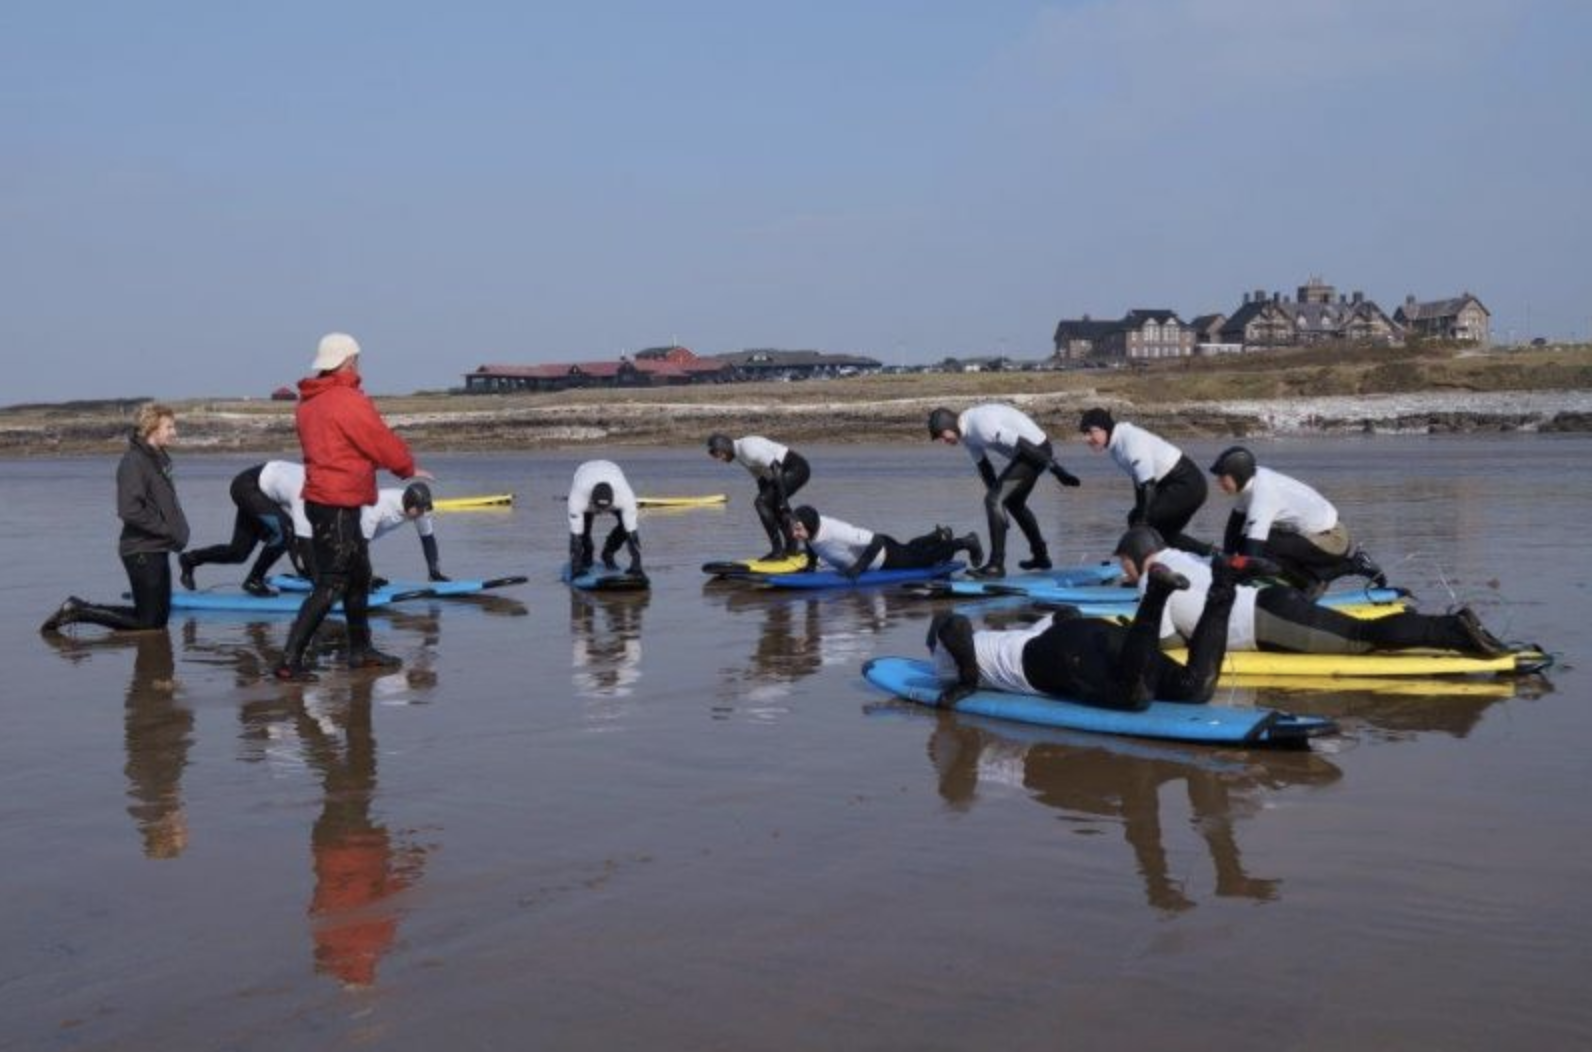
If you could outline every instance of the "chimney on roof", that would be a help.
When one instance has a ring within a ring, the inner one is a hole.
[[[1253,296],[1254,303],[1262,303],[1266,298],[1265,291],[1260,288],[1255,288]]]
[[[1251,299],[1251,295],[1249,292],[1245,292],[1242,297],[1242,301],[1243,305],[1248,305]]]
[[[1352,297],[1352,303],[1357,304],[1363,302],[1364,298],[1363,292],[1358,290],[1353,292]]]
[[[1081,320],[1085,322],[1090,322],[1091,318],[1090,314],[1086,312],[1082,316]]]
[[[1280,291],[1276,291],[1274,290],[1271,297],[1274,304],[1280,304],[1282,300]]]

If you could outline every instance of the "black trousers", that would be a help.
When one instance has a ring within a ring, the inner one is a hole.
[[[1047,550],[1037,519],[1026,504],[1045,462],[1049,461],[1052,451],[1049,440],[1034,448],[1037,455],[1032,457],[1017,455],[1010,460],[986,494],[985,503],[988,530],[991,540],[988,563],[1004,565],[1008,517],[1016,521],[1034,556],[1044,554]]]
[[[1145,513],[1144,524],[1155,528],[1172,547],[1183,548],[1178,542],[1189,523],[1206,501],[1208,494],[1208,487],[1204,475],[1185,454],[1164,478],[1157,483],[1154,499]]]
[[[306,502],[305,509],[312,528],[312,545],[314,553],[314,589],[301,605],[288,637],[287,662],[299,665],[312,638],[331,609],[338,601],[342,602],[352,651],[369,647],[368,598],[373,574],[366,540],[361,529],[359,507],[346,508]]]
[[[1022,657],[1024,675],[1030,685],[1043,693],[1109,709],[1141,711],[1153,700],[1202,704],[1211,698],[1226,651],[1228,623],[1235,596],[1233,587],[1212,586],[1190,642],[1187,665],[1180,664],[1162,654],[1159,640],[1161,619],[1169,593],[1152,582],[1129,627],[1094,618],[1057,619],[1051,627],[1025,645]]]
[[[1256,599],[1255,625],[1257,650],[1330,654],[1356,654],[1379,650],[1426,647],[1467,651],[1473,646],[1457,617],[1450,615],[1424,615],[1410,610],[1378,619],[1358,619],[1319,604],[1295,589],[1283,587],[1261,588]]]
[[[263,581],[270,569],[285,552],[293,533],[291,519],[278,504],[260,491],[259,480],[264,465],[259,465],[235,476],[229,493],[237,510],[231,539],[228,543],[210,546],[187,553],[187,564],[195,567],[207,564],[239,564],[246,560],[257,544],[265,545],[249,575],[251,579]]]
[[[790,513],[789,498],[799,491],[810,479],[810,468],[806,459],[794,451],[788,451],[781,465],[781,485],[778,492],[772,480],[761,478],[757,479],[758,495],[754,502],[754,508],[773,549],[794,552],[801,548],[790,533],[789,517]],[[778,495],[781,491],[785,500],[780,500]]]
[[[954,540],[944,538],[939,533],[929,533],[902,543],[887,535],[882,535],[884,556],[881,569],[918,569],[937,566],[952,560],[959,551]]]
[[[172,580],[169,552],[128,554],[121,557],[128,578],[133,599],[133,606],[85,604],[74,614],[73,622],[96,624],[121,631],[134,631],[164,628],[168,624],[171,607]]]

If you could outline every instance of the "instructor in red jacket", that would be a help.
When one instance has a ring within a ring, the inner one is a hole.
[[[400,668],[402,660],[377,650],[372,644],[366,606],[373,573],[361,524],[361,508],[377,501],[376,468],[384,468],[402,479],[433,477],[417,467],[408,446],[387,427],[369,397],[361,389],[358,343],[348,334],[334,333],[322,337],[312,368],[315,374],[300,381],[296,424],[305,464],[304,504],[311,527],[315,564],[315,587],[300,609],[287,639],[286,653],[273,674],[282,681],[311,681],[316,678],[305,664],[305,653],[314,634],[333,605],[343,601],[348,636],[349,668]]]

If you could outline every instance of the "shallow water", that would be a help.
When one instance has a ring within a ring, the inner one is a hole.
[[[1589,438],[1321,439],[1259,445],[1265,461],[1326,491],[1395,579],[1433,611],[1467,601],[1500,633],[1563,652],[1548,681],[1472,682],[1415,693],[1223,691],[1221,699],[1337,716],[1345,732],[1308,753],[1266,754],[1033,731],[887,704],[858,675],[869,656],[920,652],[930,604],[876,592],[790,598],[704,583],[700,562],[761,552],[747,475],[690,450],[617,452],[644,496],[730,492],[727,508],[644,515],[650,596],[572,595],[554,579],[565,550],[560,494],[579,457],[535,454],[433,458],[444,495],[516,491],[514,510],[438,516],[444,565],[456,577],[530,573],[531,583],[479,599],[413,603],[376,622],[377,641],[408,662],[395,676],[333,674],[304,689],[260,680],[286,635],[287,618],[180,617],[167,632],[113,639],[91,628],[52,642],[35,627],[68,591],[102,600],[122,591],[109,457],[0,463],[10,573],[0,588],[0,659],[6,669],[0,831],[5,893],[0,922],[0,1049],[476,1048],[902,1049],[1125,1047],[1254,1049],[1585,1048],[1592,1042],[1589,967],[1588,681],[1576,658],[1592,616],[1585,577]],[[978,485],[964,452],[923,446],[812,449],[811,502],[853,521],[905,535],[933,524],[981,527]],[[1071,562],[1107,552],[1132,497],[1125,477],[1070,442],[1063,456],[1086,480],[1080,491],[1041,484],[1036,503],[1055,549]],[[227,480],[251,461],[179,455],[179,489],[201,545],[230,530]],[[424,568],[417,542],[398,532],[375,549],[378,572],[409,578]],[[1195,527],[1218,535],[1229,506],[1215,493]],[[204,567],[201,587],[235,584],[242,568]],[[1226,443],[1189,443],[1201,465]]]

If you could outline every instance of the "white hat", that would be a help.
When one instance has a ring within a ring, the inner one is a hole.
[[[312,371],[318,373],[337,369],[347,360],[361,353],[360,346],[352,336],[342,333],[331,333],[322,337],[319,343],[317,354],[312,365]]]

